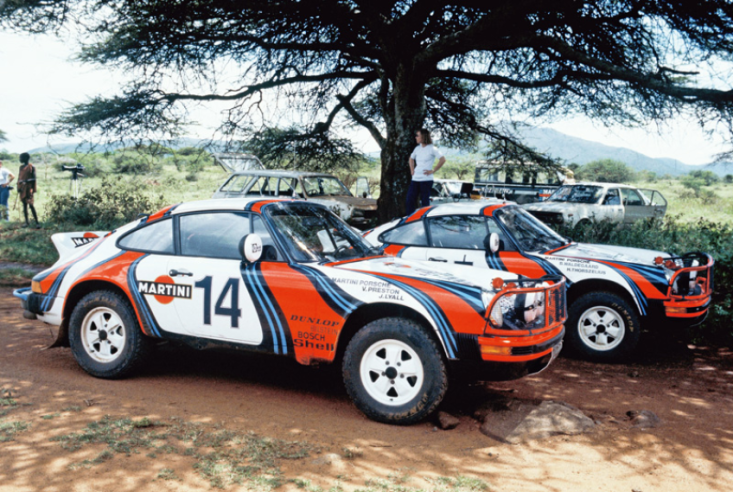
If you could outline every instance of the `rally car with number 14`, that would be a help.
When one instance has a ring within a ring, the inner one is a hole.
[[[92,376],[111,379],[127,376],[137,369],[156,340],[174,340],[199,349],[222,347],[292,357],[301,364],[340,363],[347,392],[360,410],[374,420],[397,424],[415,423],[435,410],[446,392],[451,371],[478,380],[509,380],[544,370],[561,349],[565,318],[565,281],[560,275],[525,281],[508,272],[455,272],[446,266],[382,256],[345,223],[322,205],[294,200],[224,199],[180,204],[142,218],[109,233],[66,233],[52,237],[61,256],[57,263],[32,279],[32,287],[16,290],[27,316],[60,327],[56,345],[69,345],[79,365]]]

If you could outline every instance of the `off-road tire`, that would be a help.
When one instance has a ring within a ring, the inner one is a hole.
[[[136,371],[144,361],[151,347],[151,340],[141,332],[138,321],[130,304],[118,294],[105,290],[91,292],[82,298],[74,308],[70,317],[69,341],[72,352],[79,365],[88,373],[93,376],[106,379],[116,379],[125,377]]]
[[[641,334],[640,322],[636,311],[627,300],[615,293],[604,291],[588,292],[582,295],[570,304],[565,337],[570,352],[584,359],[601,362],[617,362],[626,359],[636,348],[639,342]]]
[[[414,322],[403,318],[383,318],[365,325],[353,338],[347,346],[343,360],[342,373],[346,389],[357,408],[373,420],[390,424],[405,425],[417,422],[434,412],[443,399],[448,387],[448,375],[441,351],[436,343],[421,326]]]

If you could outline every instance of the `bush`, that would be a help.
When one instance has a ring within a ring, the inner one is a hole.
[[[99,186],[85,192],[76,200],[68,195],[51,195],[46,211],[46,219],[50,222],[60,225],[67,225],[82,226],[97,229],[111,229],[131,221],[141,213],[149,213],[160,209],[166,203],[162,195],[155,196],[149,191],[149,187],[137,181],[112,180],[108,178],[104,178]]]
[[[117,152],[112,157],[112,166],[113,172],[121,174],[149,174],[161,170],[161,164],[160,160],[146,155],[133,152]]]
[[[572,228],[565,227],[558,230],[560,234],[579,242],[621,245],[655,250],[678,254],[694,251],[701,251],[711,254],[715,260],[714,273],[714,290],[708,317],[702,325],[692,328],[689,334],[690,340],[696,343],[704,342],[722,346],[733,346],[733,326],[730,322],[733,311],[733,228],[726,224],[712,222],[702,217],[694,223],[681,222],[680,217],[669,216],[664,219],[649,219],[620,227],[607,221],[597,222]]]
[[[590,181],[616,183],[624,183],[632,181],[636,175],[632,169],[622,162],[610,159],[602,159],[587,163],[576,172],[576,179],[584,181]]]

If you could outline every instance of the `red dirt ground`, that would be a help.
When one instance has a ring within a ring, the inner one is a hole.
[[[642,361],[624,365],[600,365],[560,357],[548,371],[519,381],[463,387],[449,395],[442,408],[461,419],[456,430],[438,431],[433,420],[402,428],[370,422],[350,402],[335,370],[306,368],[276,358],[161,348],[143,373],[128,380],[106,381],[90,377],[79,368],[68,348],[42,350],[54,340],[51,328],[41,322],[25,320],[10,288],[0,288],[0,380],[1,398],[13,398],[15,406],[0,407],[0,423],[24,422],[28,426],[10,441],[0,443],[0,491],[197,490],[212,487],[194,468],[195,458],[181,454],[117,454],[100,464],[81,467],[72,465],[95,457],[107,447],[96,443],[71,452],[49,438],[79,431],[105,416],[168,421],[173,417],[212,428],[309,443],[312,451],[307,458],[280,462],[285,483],[277,490],[294,491],[307,482],[309,491],[339,487],[346,491],[374,487],[374,479],[391,480],[398,488],[434,490],[437,477],[475,477],[487,483],[489,491],[619,491],[664,492],[730,491],[733,483],[733,354],[725,349],[712,350],[669,342],[661,346],[649,342]],[[557,436],[523,445],[502,444],[480,433],[472,410],[498,391],[514,397],[566,401],[600,422],[595,431],[580,436]],[[628,410],[650,410],[660,417],[663,425],[646,431],[632,428],[626,416]],[[179,479],[166,481],[159,475],[164,467]],[[246,486],[229,485],[228,490],[248,490]]]

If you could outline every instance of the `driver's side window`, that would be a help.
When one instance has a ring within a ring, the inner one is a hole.
[[[618,189],[609,189],[603,202],[604,205],[620,205],[621,203],[620,197]]]
[[[467,249],[480,250],[484,249],[484,240],[488,232],[484,217],[478,216],[444,216],[432,218],[428,220],[428,225],[432,247],[441,248]]]

